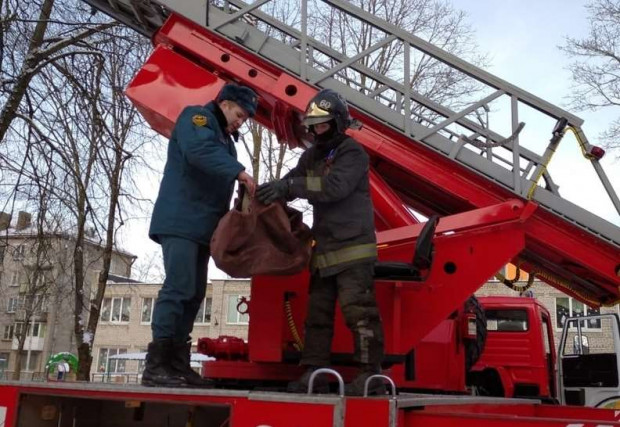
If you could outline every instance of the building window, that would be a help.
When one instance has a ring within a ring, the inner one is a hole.
[[[15,329],[14,325],[6,325],[4,328],[3,340],[12,340],[14,335]]]
[[[0,371],[1,373],[2,369],[7,369],[9,365],[10,353],[8,352],[0,352]]]
[[[19,298],[17,297],[10,297],[8,301],[7,312],[9,313],[13,313],[17,310],[19,301]]]
[[[16,322],[14,325],[14,337],[18,339],[18,340],[22,337],[23,333],[23,329],[24,325],[22,322]]]
[[[44,338],[45,334],[46,325],[43,323],[34,323],[32,326],[32,336],[35,337]]]
[[[152,316],[154,307],[154,298],[150,297],[148,298],[142,298],[141,321],[141,323],[150,324],[152,320]]]
[[[105,298],[102,305],[100,320],[102,321],[116,323],[125,323],[130,321],[130,314],[131,298],[117,297],[115,298]]]
[[[47,312],[47,298],[45,295],[37,294],[35,295],[21,295],[18,299],[16,308],[19,310],[25,310],[32,314],[39,314]]]
[[[114,256],[113,255],[110,261],[110,266],[109,270],[110,274],[119,274],[117,271],[117,262]]]
[[[34,296],[33,301],[33,305],[32,307],[35,313],[46,313],[48,308],[47,297],[47,296],[39,294],[35,295]]]
[[[28,354],[25,350],[22,354],[20,364],[20,371],[32,372],[36,371],[39,364],[40,352],[36,351],[30,351],[30,356],[28,359]]]
[[[24,260],[25,256],[25,247],[24,245],[20,245],[16,247],[15,248],[13,252],[13,259],[16,261],[20,261]]]
[[[249,324],[249,317],[247,313],[243,314],[238,311],[237,306],[240,302],[243,295],[228,295],[227,324]],[[243,303],[240,307],[241,310],[245,310],[247,308]]]
[[[20,282],[21,276],[20,272],[16,271],[13,271],[12,274],[10,284],[10,286],[15,287],[20,286]]]
[[[571,297],[556,297],[556,329],[562,329],[567,318],[572,317],[582,317],[585,315],[596,315],[600,314],[600,308],[590,308],[581,302],[576,300]],[[591,319],[581,326],[587,329],[592,329],[601,330],[601,319]]]
[[[121,373],[125,373],[125,360],[109,359],[110,356],[127,353],[127,349],[123,348],[100,348],[98,362],[97,366],[99,372]]]
[[[40,290],[46,287],[47,280],[46,276],[44,272],[33,273],[33,278],[35,282],[35,289]]]
[[[37,323],[29,323],[26,336],[28,337],[41,338],[45,338],[46,324],[37,322]],[[24,323],[22,322],[16,322],[14,331],[16,338],[23,333]]]
[[[138,360],[137,373],[141,374],[144,371],[145,367],[145,358],[143,359]],[[140,352],[145,353],[149,352],[147,348],[142,348],[141,347]]]
[[[3,244],[1,245],[0,246],[0,266],[3,264],[6,250],[6,246]]]
[[[194,323],[205,324],[210,324],[211,320],[212,298],[204,298],[204,299],[198,312]]]

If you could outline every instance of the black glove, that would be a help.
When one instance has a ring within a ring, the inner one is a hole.
[[[260,202],[264,204],[268,204],[273,202],[278,199],[287,197],[289,192],[289,188],[287,180],[278,180],[262,184],[257,188],[256,192],[256,196]]]

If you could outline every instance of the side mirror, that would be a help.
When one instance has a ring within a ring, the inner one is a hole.
[[[589,354],[589,344],[588,337],[584,335],[575,335],[573,338],[573,350],[574,354],[584,355]]]

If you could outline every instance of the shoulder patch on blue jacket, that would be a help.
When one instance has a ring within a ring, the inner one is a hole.
[[[201,114],[196,114],[192,116],[192,121],[194,125],[202,127],[206,126],[208,124],[208,120],[206,116]]]

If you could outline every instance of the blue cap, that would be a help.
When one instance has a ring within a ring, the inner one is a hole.
[[[226,100],[232,101],[236,103],[247,112],[250,117],[254,116],[256,112],[258,96],[253,90],[245,86],[241,86],[233,83],[228,83],[222,88],[217,97],[216,102],[220,102]]]

